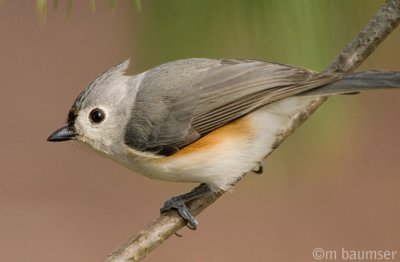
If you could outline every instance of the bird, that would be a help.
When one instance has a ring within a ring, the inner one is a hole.
[[[371,89],[400,88],[400,72],[372,70],[348,74],[331,70],[317,72],[299,67],[251,59],[220,59],[192,58],[168,62],[138,74],[130,75],[126,73],[130,60],[128,59],[104,72],[86,87],[75,100],[68,114],[66,125],[58,129],[46,139],[53,142],[74,140],[135,172],[154,179],[177,182],[188,182],[201,184],[192,191],[167,200],[161,209],[162,213],[175,209],[191,229],[197,229],[198,220],[189,212],[186,203],[208,192],[217,193],[229,190],[235,182],[249,172],[262,172],[262,161],[273,149],[278,136],[282,136],[282,130],[317,97],[327,97],[338,94],[354,94]]]

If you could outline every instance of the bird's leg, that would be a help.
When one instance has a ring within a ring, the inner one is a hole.
[[[263,163],[262,162],[258,162],[257,166],[252,170],[255,174],[260,175],[262,175],[264,170],[263,165]]]
[[[187,193],[177,196],[171,198],[165,202],[163,207],[160,210],[161,214],[171,210],[177,210],[179,214],[183,219],[187,221],[187,225],[190,229],[194,230],[197,228],[198,222],[194,216],[190,212],[186,205],[187,202],[199,197],[200,196],[211,191],[209,187],[205,184],[201,184],[195,188],[191,191]]]

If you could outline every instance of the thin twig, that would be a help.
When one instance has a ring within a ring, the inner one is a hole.
[[[386,37],[389,33],[393,31],[400,22],[400,0],[386,0],[384,4],[379,10],[377,14],[372,18],[368,24],[338,56],[326,70],[332,70],[345,73],[352,71],[360,65],[375,49]],[[108,256],[105,261],[109,262],[124,261],[139,261],[185,225],[185,222],[174,212],[169,212],[162,215],[155,221],[148,225],[139,233],[124,243],[119,249]],[[283,128],[284,132],[277,140],[274,148],[271,152],[277,147],[307,119],[326,99],[318,98],[309,104],[305,111],[298,114],[291,122],[289,126]],[[189,202],[188,207],[193,214],[197,215],[218,199],[222,195],[214,195],[208,194]]]

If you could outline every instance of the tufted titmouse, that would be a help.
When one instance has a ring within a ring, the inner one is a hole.
[[[129,64],[129,59],[113,67],[101,75],[86,88],[76,99],[68,115],[67,125],[57,130],[48,137],[48,141],[58,141],[75,140],[90,147],[130,169],[148,177],[170,181],[202,183],[196,190],[168,200],[161,211],[176,209],[183,218],[187,220],[189,227],[196,228],[197,222],[187,209],[184,203],[206,192],[225,191],[237,180],[251,170],[261,170],[260,163],[271,152],[277,137],[281,135],[282,129],[317,96],[351,93],[378,88],[400,88],[400,72],[368,71],[344,75],[340,73],[330,72],[317,73],[301,68],[279,64],[253,60],[226,59],[222,60],[204,59],[188,59],[166,63],[138,75],[128,76],[124,74]]]

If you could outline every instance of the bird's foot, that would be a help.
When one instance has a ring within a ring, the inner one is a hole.
[[[179,215],[186,221],[189,228],[193,230],[197,229],[198,223],[196,219],[191,213],[186,204],[187,202],[192,200],[206,193],[210,192],[209,187],[205,184],[201,184],[190,192],[177,196],[171,198],[164,203],[164,206],[160,209],[160,213],[164,213],[173,210],[177,210]]]
[[[194,230],[197,229],[198,222],[194,216],[193,216],[189,210],[186,205],[186,200],[184,200],[181,196],[177,196],[171,198],[165,202],[163,207],[160,210],[161,214],[171,210],[177,210],[180,216],[186,221],[187,221],[187,225],[190,229]]]
[[[255,174],[260,175],[262,175],[264,171],[263,164],[262,162],[258,162],[257,166],[252,170]]]

